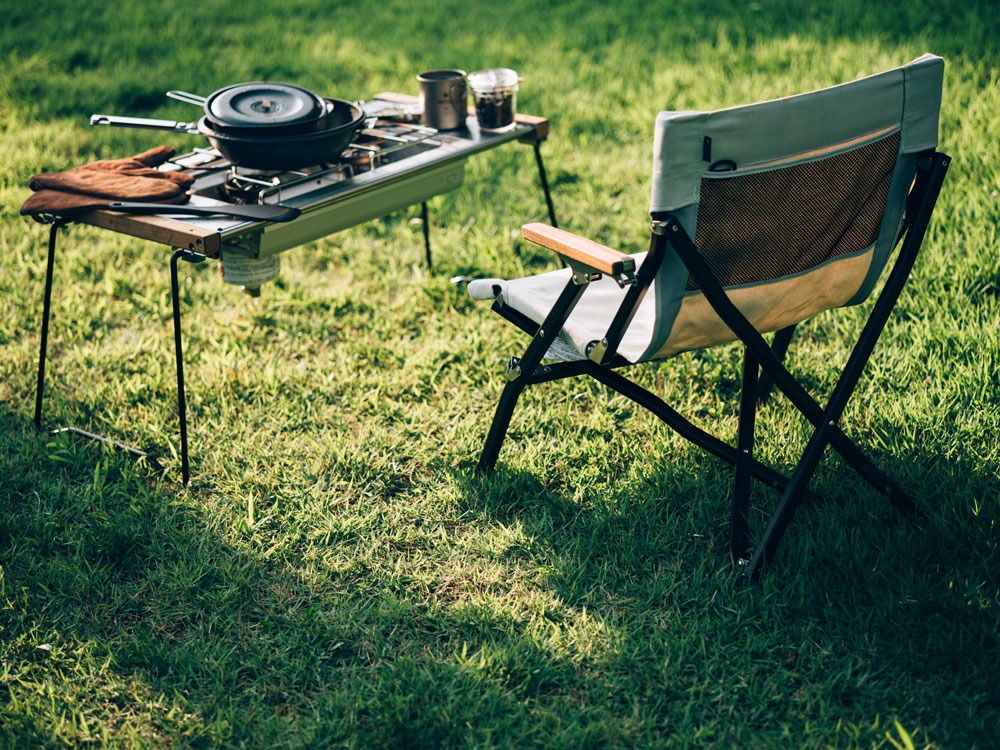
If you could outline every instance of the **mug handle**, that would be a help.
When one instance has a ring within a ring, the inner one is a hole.
[[[454,81],[449,88],[449,97],[454,105],[457,99],[456,90],[460,88],[464,95],[465,104],[467,105],[468,94],[466,87],[466,81],[464,77],[460,77]],[[463,114],[464,112],[464,108],[462,108]]]

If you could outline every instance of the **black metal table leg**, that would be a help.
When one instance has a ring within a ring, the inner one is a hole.
[[[540,181],[546,203],[550,226],[558,227],[554,206],[540,147],[541,141],[532,143],[534,153]],[[432,254],[430,240],[429,211],[426,201],[421,201],[421,220],[425,250],[425,258],[428,271],[432,271]]]
[[[551,226],[558,227],[549,186],[543,161],[540,148],[540,142],[534,142],[533,147],[540,180],[547,206]]]
[[[425,258],[428,271],[432,271],[432,257],[430,241],[429,216],[426,200],[421,203],[421,219],[425,250]]]
[[[48,332],[51,308],[51,300],[57,231],[67,223],[58,221],[51,225],[49,236],[46,273],[44,287],[43,308],[40,338],[40,347],[37,377],[34,422],[36,429],[41,429],[41,415],[44,387]]]
[[[36,429],[42,430],[42,406],[44,395],[48,337],[51,313],[51,303],[55,258],[57,231],[69,224],[66,220],[58,219],[51,225],[48,245],[47,264],[43,297],[43,309],[40,336],[40,344],[35,403],[34,422]],[[52,430],[52,434],[69,433],[88,439],[105,443],[125,452],[136,458],[144,458],[154,470],[162,473],[164,469],[155,457],[146,452],[77,427],[65,427]]]
[[[178,249],[172,254],[170,262],[172,307],[175,351],[180,439],[182,479],[184,486],[188,484],[190,474],[187,433],[186,402],[184,379],[180,303],[179,299],[178,260],[182,258],[189,262],[201,262],[207,259],[205,255],[186,249]]]

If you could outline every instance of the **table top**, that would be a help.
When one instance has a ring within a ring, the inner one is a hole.
[[[324,188],[324,199],[327,203],[346,200],[374,187],[458,160],[463,161],[472,155],[512,142],[539,143],[548,136],[548,119],[518,112],[515,117],[515,128],[505,133],[480,132],[471,107],[465,129],[442,131],[446,144],[423,156],[400,160],[371,171],[363,172]],[[173,247],[186,249],[212,257],[219,256],[224,238],[250,231],[266,223],[221,216],[208,218],[171,215],[166,207],[163,215],[133,215],[105,210],[93,211],[73,217],[75,222],[102,228]],[[418,97],[390,92],[382,92],[374,96],[372,100],[404,104],[415,104]],[[190,201],[194,205],[226,205],[222,201],[193,194]],[[282,204],[295,206],[296,199],[282,198]]]

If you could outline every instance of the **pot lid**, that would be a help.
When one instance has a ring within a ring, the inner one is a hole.
[[[311,91],[291,84],[263,82],[253,82],[228,87],[220,90],[209,96],[205,103],[206,114],[221,126],[280,127],[305,123],[319,119],[326,112],[326,101]]]

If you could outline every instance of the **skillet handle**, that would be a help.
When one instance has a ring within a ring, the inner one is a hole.
[[[101,125],[159,130],[164,130],[189,134],[199,134],[197,123],[189,123],[158,119],[113,116],[100,114],[91,115],[90,125]]]

